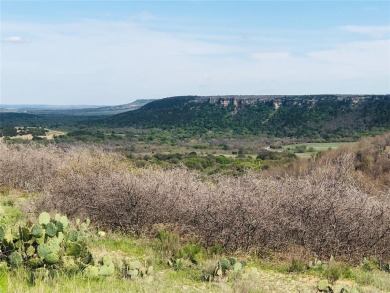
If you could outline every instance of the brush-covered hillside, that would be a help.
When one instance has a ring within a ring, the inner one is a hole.
[[[267,293],[304,292],[365,293],[390,292],[390,133],[381,136],[366,138],[354,144],[320,153],[309,160],[297,160],[287,165],[269,169],[260,173],[249,171],[241,175],[223,175],[205,176],[182,166],[172,169],[153,167],[138,167],[121,155],[103,148],[79,146],[65,148],[57,145],[26,144],[18,145],[0,142],[0,292],[54,293],[93,292],[164,292]]]
[[[209,96],[205,97],[193,96],[183,96],[166,98],[149,103],[137,110],[116,115],[106,119],[106,124],[113,126],[130,126],[146,128],[186,128],[201,132],[212,130],[217,131],[232,131],[236,133],[250,133],[255,134],[259,133],[281,137],[291,136],[302,137],[318,137],[327,138],[340,136],[345,137],[371,130],[381,130],[390,128],[390,95],[317,95],[309,96]]]

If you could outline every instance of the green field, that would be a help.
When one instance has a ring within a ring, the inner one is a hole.
[[[354,144],[354,142],[329,142],[327,143],[307,143],[293,144],[285,145],[281,148],[284,150],[294,150],[298,147],[306,146],[306,151],[302,152],[296,152],[297,157],[310,157],[314,154],[322,151],[326,151],[332,149],[337,149],[343,146]]]

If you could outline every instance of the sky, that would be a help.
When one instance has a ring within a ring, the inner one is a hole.
[[[331,94],[390,94],[390,1],[310,1],[94,1],[72,1],[0,0],[1,61],[0,66],[1,81],[0,100],[2,104],[114,105],[128,103],[141,98],[161,98],[180,95]]]

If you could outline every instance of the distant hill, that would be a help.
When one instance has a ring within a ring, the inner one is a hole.
[[[314,95],[294,96],[290,95],[282,96],[235,96],[187,96],[171,97],[151,102],[136,110],[119,114],[105,119],[105,125],[110,126],[127,126],[147,128],[183,128],[199,132],[212,131],[231,131],[235,133],[262,134],[281,137],[314,137],[323,138],[352,136],[366,131],[390,129],[390,95]]]
[[[128,111],[132,111],[138,109],[143,106],[151,102],[155,101],[155,99],[139,99],[135,101],[127,104],[118,105],[114,106],[108,106],[96,108],[79,109],[78,111],[81,112],[89,113],[93,112],[95,116],[96,115],[100,115],[98,114],[105,115],[110,115],[117,114],[114,112],[120,113]]]
[[[97,107],[99,106],[80,106],[66,105],[62,106],[44,105],[8,105],[0,104],[0,127],[15,126],[29,126],[68,129],[69,127],[72,129],[77,128],[83,125],[83,127],[91,125],[100,124],[96,122],[102,119],[102,117],[108,116],[137,109],[146,104],[155,100],[140,99],[128,104],[113,106]]]
[[[4,112],[0,112],[0,128],[5,127],[11,126],[13,127],[17,126],[40,127],[51,128],[66,129],[69,127],[73,128],[77,128],[88,123],[93,123],[90,121],[101,119],[102,116],[89,116],[75,115],[53,114],[34,114],[24,113]]]
[[[0,105],[0,113],[16,113],[39,114],[62,115],[92,116],[107,115],[112,115],[128,111],[135,110],[155,100],[153,99],[139,99],[128,104],[109,106],[82,106],[66,105],[62,106],[44,105]]]

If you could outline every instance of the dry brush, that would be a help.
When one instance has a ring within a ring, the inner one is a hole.
[[[352,260],[358,260],[365,256],[375,256],[390,261],[390,196],[388,186],[374,192],[362,183],[362,177],[367,178],[356,166],[356,150],[345,149],[322,156],[300,168],[298,172],[273,175],[263,175],[248,173],[241,177],[221,176],[207,178],[183,168],[168,170],[153,168],[140,169],[132,167],[122,156],[93,149],[74,148],[66,151],[52,147],[42,149],[31,146],[18,148],[0,145],[0,185],[15,188],[32,188],[46,194],[36,204],[38,210],[57,210],[72,216],[84,216],[101,226],[114,230],[136,233],[148,233],[155,224],[164,224],[177,230],[184,235],[195,235],[199,241],[208,246],[220,244],[227,250],[277,250],[284,251],[293,246],[300,246],[320,257],[332,256]]]

